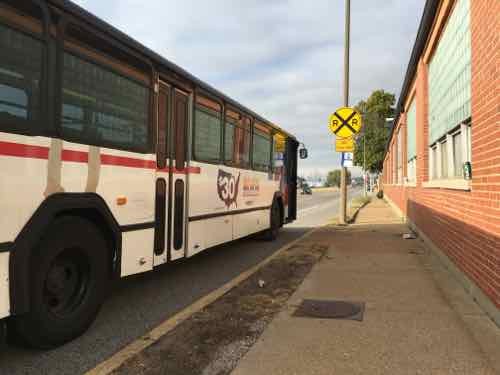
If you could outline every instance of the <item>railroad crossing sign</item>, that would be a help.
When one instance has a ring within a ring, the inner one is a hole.
[[[346,138],[351,137],[355,134],[359,133],[362,126],[362,122],[360,114],[356,110],[352,108],[346,107],[341,107],[334,112],[330,117],[329,122],[329,127],[333,134],[341,138]]]
[[[354,137],[344,138],[336,137],[335,146],[335,151],[338,152],[353,152],[354,150]]]

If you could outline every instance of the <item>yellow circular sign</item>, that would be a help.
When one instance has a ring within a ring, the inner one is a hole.
[[[341,107],[334,112],[330,117],[329,122],[329,127],[333,134],[341,138],[347,138],[351,136],[360,132],[362,125],[361,115],[354,109],[349,107]]]

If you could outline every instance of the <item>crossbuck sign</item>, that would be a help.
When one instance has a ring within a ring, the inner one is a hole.
[[[329,122],[329,127],[333,134],[340,138],[348,138],[360,132],[362,125],[361,116],[355,109],[347,107],[341,107],[334,112],[330,117]]]

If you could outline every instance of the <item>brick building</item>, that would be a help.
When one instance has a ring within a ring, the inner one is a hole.
[[[400,212],[463,284],[500,327],[500,41],[500,0],[427,0],[397,107],[397,113],[386,149],[382,182],[386,199]]]

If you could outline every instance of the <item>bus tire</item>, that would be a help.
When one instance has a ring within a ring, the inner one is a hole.
[[[104,300],[109,279],[108,264],[109,260],[106,242],[98,228],[87,220],[79,217],[65,216],[55,219],[32,254],[31,261],[30,312],[12,318],[13,331],[21,342],[29,346],[40,349],[49,349],[54,348],[74,339],[84,333],[94,321]]]
[[[275,199],[271,207],[270,218],[270,228],[264,232],[264,240],[269,241],[273,241],[277,239],[279,231],[282,226],[281,214],[281,210],[279,202]]]

